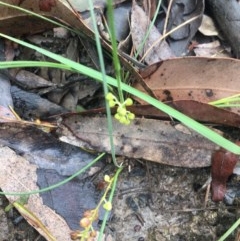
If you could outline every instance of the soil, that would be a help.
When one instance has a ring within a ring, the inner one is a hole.
[[[150,241],[155,240],[171,241],[190,240],[217,240],[234,222],[239,216],[237,198],[234,205],[226,205],[223,203],[215,203],[211,201],[211,195],[206,196],[206,190],[198,190],[206,182],[210,175],[210,168],[198,169],[193,169],[179,168],[150,163],[145,163],[142,167],[138,165],[131,173],[124,172],[121,176],[118,189],[114,203],[114,209],[111,221],[109,223],[109,227],[114,230],[116,240],[146,240]],[[239,178],[236,176],[232,178],[230,185],[236,184]],[[235,232],[226,240],[235,240]]]
[[[23,241],[27,240],[32,241],[45,241],[47,240],[40,235],[39,235],[37,231],[24,220],[22,216],[13,208],[8,212],[5,211],[5,209],[9,204],[8,200],[3,196],[0,196],[0,240],[3,241]]]
[[[149,162],[140,162],[137,160],[132,160],[129,165],[131,172],[127,168],[121,173],[115,197],[113,203],[113,209],[107,225],[106,232],[111,239],[117,241],[127,240],[146,241],[201,241],[205,240],[214,241],[219,239],[239,217],[239,198],[235,198],[233,205],[227,205],[223,202],[217,203],[212,202],[210,193],[206,198],[206,189],[200,191],[200,187],[208,180],[210,173],[210,168],[195,169],[179,168],[161,165]],[[3,210],[9,203],[4,197],[1,197],[0,216],[0,240],[16,241],[25,240],[35,240],[44,241],[45,239],[40,236],[14,209],[7,213]],[[228,192],[239,182],[239,176],[232,176],[228,186]],[[232,241],[236,240],[237,231],[235,231],[225,240]]]

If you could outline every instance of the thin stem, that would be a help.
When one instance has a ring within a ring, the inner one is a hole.
[[[104,92],[104,96],[107,96],[108,92],[108,88],[107,84],[105,67],[104,62],[102,49],[100,41],[100,37],[97,26],[96,21],[97,23],[94,12],[94,8],[92,0],[89,0],[90,11],[94,29],[95,35],[96,44],[99,58],[100,66],[102,77],[103,88]],[[117,163],[115,149],[115,147],[113,139],[113,126],[112,121],[111,112],[108,101],[105,101],[106,106],[107,120],[108,132],[109,136],[109,140],[111,147],[111,153],[113,162],[115,166],[119,167]]]
[[[116,186],[119,174],[120,174],[123,169],[123,167],[119,167],[115,175],[114,176],[114,180],[112,186],[111,193],[110,191],[109,199],[108,201],[112,203],[115,190],[116,190]],[[104,216],[100,231],[98,239],[98,241],[101,241],[102,240],[102,236],[105,228],[106,227],[106,223],[110,212],[108,211],[107,211]]]
[[[117,81],[118,92],[120,101],[122,103],[124,102],[124,98],[122,89],[121,84],[122,83],[121,76],[121,68],[119,59],[118,54],[117,43],[115,31],[114,20],[113,2],[112,0],[108,0],[107,3],[107,13],[109,21],[109,26],[110,34],[112,49],[113,62],[115,71],[115,77]]]
[[[165,21],[164,25],[163,34],[164,36],[166,34],[168,22],[169,18],[172,5],[173,4],[173,0],[169,0],[171,1],[169,2],[167,12]]]

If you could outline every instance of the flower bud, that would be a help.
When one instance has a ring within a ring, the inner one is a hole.
[[[110,211],[112,209],[112,205],[111,202],[107,201],[109,202],[107,202],[103,204],[103,208],[107,210],[108,211]]]
[[[130,112],[129,111],[128,116],[129,120],[133,120],[135,118],[135,114],[134,114]]]
[[[74,240],[79,240],[80,239],[82,235],[80,231],[72,231],[70,234],[71,239]]]
[[[83,228],[87,228],[90,224],[91,226],[91,222],[89,218],[85,217],[80,220],[80,226]]]
[[[117,111],[119,115],[124,116],[126,115],[127,110],[126,109],[122,107],[118,107]]]
[[[109,183],[111,180],[110,176],[109,175],[105,175],[104,177],[104,181]]]
[[[110,107],[114,107],[116,104],[117,103],[113,100],[109,100],[109,105]]]
[[[121,116],[117,113],[113,116],[118,120],[122,119],[121,118]]]
[[[109,92],[106,96],[106,98],[108,101],[113,100],[114,100],[115,96],[111,93]]]
[[[131,98],[127,98],[125,101],[125,105],[127,106],[131,106],[133,104],[133,100]]]
[[[97,236],[97,232],[94,230],[90,232],[90,237],[96,237]]]

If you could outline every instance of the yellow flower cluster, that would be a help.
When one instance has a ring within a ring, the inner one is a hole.
[[[132,119],[133,120],[135,117],[135,115],[126,109],[126,106],[130,106],[134,103],[133,102],[131,98],[127,98],[123,103],[120,103],[117,98],[113,94],[109,92],[106,97],[107,101],[108,100],[110,108],[111,107],[113,107],[117,106],[117,113],[113,116],[121,123],[127,125],[129,125]]]

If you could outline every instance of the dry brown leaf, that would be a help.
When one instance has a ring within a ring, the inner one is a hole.
[[[198,121],[207,123],[211,124],[215,124],[240,128],[240,120],[239,115],[230,111],[220,108],[207,104],[195,101],[189,100],[177,100],[179,101],[166,102],[166,104],[186,115]],[[134,116],[140,117],[163,120],[171,120],[170,116],[155,107],[151,105],[133,105],[126,108],[136,115]],[[106,108],[98,108],[96,109],[86,110],[80,114],[86,116],[91,116],[95,114],[106,114]],[[111,108],[112,114],[116,114],[117,108]]]
[[[39,18],[34,17],[26,14],[20,11],[0,5],[1,16],[0,17],[0,32],[3,33],[12,35],[17,36],[25,34],[36,33],[56,26],[50,23]],[[68,24],[72,27],[75,27],[87,36],[91,36],[93,39],[93,33],[85,26],[83,22],[76,18],[73,11],[66,1],[59,0],[54,2],[55,1],[45,1],[43,2],[48,2],[49,6],[47,9],[41,11],[39,8],[39,2],[43,1],[30,0],[24,0],[19,6],[23,8],[34,12],[54,19]],[[3,2],[10,4],[15,4],[10,0],[4,0]]]
[[[189,57],[185,58],[179,58],[163,61],[150,66],[145,69],[140,73],[146,83],[151,89],[160,101],[195,100],[204,103],[206,103],[230,96],[239,93],[240,89],[240,82],[238,81],[240,74],[240,61],[235,59],[225,58],[204,58]],[[134,86],[141,90],[143,90],[139,83]]]
[[[206,123],[222,125],[231,126],[239,128],[240,126],[240,119],[238,114],[219,108],[215,107],[211,105],[190,100],[178,100],[180,101],[167,102],[166,104],[170,106],[184,114],[198,121],[204,122]],[[142,116],[150,118],[168,119],[169,117],[167,114],[150,105],[136,105],[128,107],[129,110],[137,116]],[[100,113],[99,109],[96,113]]]
[[[36,172],[37,166],[31,164],[22,157],[18,155],[8,147],[0,147],[0,161],[1,165],[0,172],[0,188],[5,192],[26,192],[38,189],[37,182],[37,176]],[[63,219],[51,209],[43,204],[42,200],[37,193],[36,195],[31,195],[26,206],[27,209],[29,210],[39,218],[45,226],[56,239],[56,240],[67,241],[71,241],[69,234],[71,230]],[[48,240],[49,240],[45,232],[37,227],[33,227],[43,236]],[[10,202],[16,201],[17,197],[8,195],[7,196]]]
[[[3,122],[7,122],[16,121],[16,117],[11,110],[7,107],[1,106],[0,104],[0,120],[1,124]]]
[[[113,119],[113,137],[117,155],[127,156],[133,158],[140,158],[168,165],[190,167],[199,167],[210,166],[212,151],[218,147],[208,140],[193,131],[189,130],[189,134],[184,133],[173,127],[170,123],[157,120],[145,119],[137,119],[129,126],[125,126]],[[103,152],[110,152],[111,150],[106,122],[106,118],[86,117],[75,115],[64,118],[62,125],[61,140],[88,149],[92,149]]]

